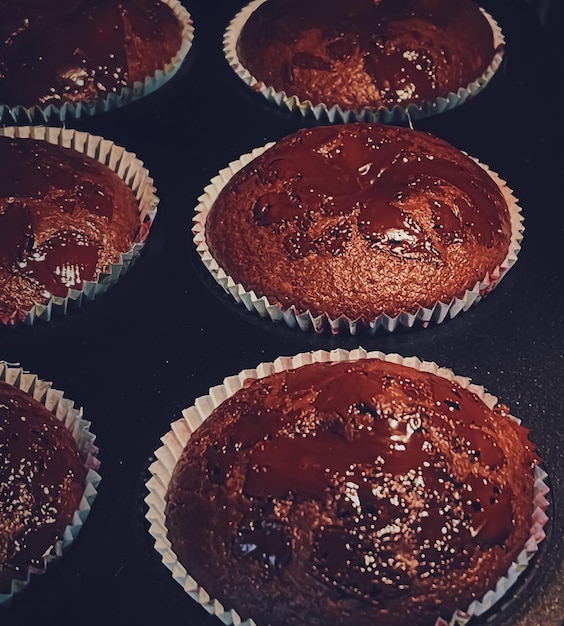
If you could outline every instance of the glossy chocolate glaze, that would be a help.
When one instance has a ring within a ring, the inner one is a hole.
[[[446,619],[456,607],[464,608],[476,597],[483,595],[507,569],[527,538],[533,506],[533,468],[536,458],[525,429],[508,418],[506,406],[490,410],[479,398],[450,381],[406,367],[374,360],[307,366],[251,382],[221,405],[194,434],[178,462],[167,495],[167,526],[174,551],[190,573],[214,597],[262,623],[283,624],[297,614],[304,623],[375,623],[386,616],[404,624],[434,624],[439,614]]]
[[[181,26],[169,7],[157,0],[70,0],[63,2],[55,0],[20,0],[16,2],[0,0],[0,104],[28,106],[56,104],[103,98],[112,93],[120,93],[123,88],[154,74],[157,69],[163,69],[181,46]]]
[[[483,170],[463,154],[442,141],[422,133],[383,126],[356,124],[305,130],[284,139],[237,173],[215,201],[206,224],[206,238],[213,256],[229,275],[249,289],[276,301],[318,313],[326,311],[335,316],[344,313],[352,317],[412,310],[418,305],[429,306],[441,298],[450,301],[502,262],[507,253],[510,237],[510,215],[500,189]],[[401,284],[407,273],[411,285]]]
[[[23,316],[36,303],[46,303],[51,296],[65,297],[70,288],[80,289],[85,281],[96,280],[100,271],[129,249],[139,227],[138,206],[133,192],[116,174],[95,160],[72,150],[58,147],[41,140],[0,138],[0,285],[0,319],[5,323]]]
[[[68,430],[42,405],[23,392],[6,383],[0,381],[0,592],[9,593],[11,579],[26,579],[29,566],[41,568],[43,555],[62,535],[78,507],[83,493],[86,474],[77,446]]]
[[[493,36],[491,28],[474,3],[469,0],[343,0],[269,0],[256,9],[242,28],[237,47],[241,62],[255,78],[276,89],[312,102],[351,108],[420,104],[457,91],[480,77],[494,57]]]

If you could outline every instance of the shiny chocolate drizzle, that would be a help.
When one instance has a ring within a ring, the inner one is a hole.
[[[256,79],[304,100],[349,108],[405,105],[415,102],[431,101],[478,79],[494,56],[492,30],[474,3],[462,0],[351,0],[269,0],[258,7],[244,25],[236,47],[243,65]]]
[[[404,312],[412,313],[463,297],[481,281],[495,275],[506,259],[512,239],[512,214],[518,210],[507,201],[502,184],[468,156],[441,140],[426,133],[384,125],[356,123],[304,129],[281,139],[235,173],[219,192],[205,220],[205,237],[212,257],[234,282],[284,308],[295,307],[299,313],[372,320],[383,314],[395,317]]]
[[[291,256],[298,257],[314,253],[337,255],[347,247],[354,229],[372,246],[402,257],[439,264],[445,246],[471,239],[487,247],[494,245],[493,233],[500,229],[500,209],[504,201],[496,184],[468,159],[464,170],[453,158],[453,150],[426,152],[414,146],[412,135],[396,129],[374,133],[369,126],[354,126],[337,136],[332,128],[305,131],[264,155],[254,164],[254,171],[267,188],[254,203],[253,217],[259,226],[273,229],[283,237],[286,250]],[[427,203],[430,208],[430,215],[412,211],[413,203]],[[458,195],[449,202],[445,189],[455,189]]]
[[[89,100],[120,92],[122,88],[153,74],[158,69],[162,69],[180,46],[181,28],[171,9],[162,2],[154,0],[68,0],[64,2],[53,0],[20,0],[16,2],[0,0],[0,103],[25,106],[59,104],[69,101]]]
[[[86,473],[77,446],[68,430],[42,405],[17,388],[0,381],[0,591],[8,592],[10,578],[26,578],[28,566],[41,567],[44,554],[62,535],[65,528],[71,521],[73,513],[78,507],[83,492]]]
[[[137,202],[133,193],[117,175],[96,160],[72,150],[53,145],[46,141],[0,137],[0,272],[0,319],[9,318],[15,309],[26,311],[36,302],[45,302],[52,296],[66,297],[70,288],[81,289],[86,281],[96,280],[101,270],[117,259],[120,251],[127,252],[139,225]]]
[[[512,487],[504,477],[509,462],[502,443],[508,433],[527,450],[531,469],[534,456],[524,430],[507,418],[505,406],[490,410],[477,397],[447,379],[375,360],[306,366],[252,382],[220,407],[223,413],[231,416],[229,426],[205,451],[205,465],[209,481],[228,490],[235,483],[247,508],[235,531],[230,550],[237,559],[255,559],[271,576],[290,565],[293,558],[292,533],[300,518],[292,517],[292,508],[313,501],[324,513],[316,522],[309,561],[310,574],[340,592],[378,606],[409,592],[415,579],[447,577],[452,570],[464,570],[476,551],[503,545],[514,530],[515,520]]]
[[[34,142],[32,151],[29,140],[0,141],[0,161],[3,165],[0,175],[0,264],[12,273],[17,273],[43,284],[47,292],[63,297],[71,287],[80,288],[84,280],[92,280],[96,275],[100,245],[82,232],[64,227],[39,243],[35,238],[36,222],[41,220],[40,211],[31,212],[27,204],[29,200],[42,200],[48,193],[60,198],[58,205],[62,214],[72,214],[76,208],[85,206],[94,214],[112,218],[112,199],[106,196],[102,187],[84,179],[84,170],[76,156],[75,161],[77,168],[61,166],[57,151],[44,142]],[[91,204],[84,202],[87,197],[95,198],[95,202]]]
[[[291,535],[286,524],[278,519],[255,519],[246,524],[240,524],[233,542],[233,553],[239,558],[251,558],[255,559],[264,566],[270,569],[278,570],[287,565],[291,558],[292,553],[291,542]]]

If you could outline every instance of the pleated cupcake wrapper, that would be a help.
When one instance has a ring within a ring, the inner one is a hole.
[[[22,105],[10,106],[0,103],[0,124],[21,124],[44,123],[57,125],[70,119],[77,119],[103,113],[118,108],[152,93],[171,79],[177,72],[191,47],[194,34],[194,29],[191,16],[178,0],[162,0],[163,4],[169,5],[182,27],[182,38],[181,47],[172,59],[162,68],[158,70],[151,76],[147,76],[143,82],[137,81],[131,86],[125,87],[118,93],[109,93],[105,98],[99,98],[89,101],[82,101],[74,103],[66,102],[60,105],[50,104],[46,106],[36,105],[28,107]]]
[[[37,303],[28,311],[18,312],[26,315],[22,322],[32,326],[37,320],[48,321],[55,315],[65,315],[68,309],[76,308],[104,293],[124,275],[136,259],[143,246],[155,217],[159,200],[155,194],[155,188],[147,170],[136,156],[110,141],[101,137],[78,131],[53,127],[31,126],[33,127],[12,127],[0,128],[0,136],[28,138],[48,141],[53,144],[72,149],[96,159],[111,169],[130,187],[138,201],[140,228],[131,247],[122,253],[116,261],[102,270],[95,281],[84,281],[81,289],[70,288],[66,297],[52,296],[46,304]],[[19,323],[19,319],[14,318],[9,324]]]
[[[193,220],[194,243],[203,263],[217,282],[238,302],[243,304],[247,309],[273,321],[285,323],[288,327],[321,333],[329,329],[333,334],[346,333],[353,335],[360,331],[373,334],[380,330],[392,332],[402,327],[426,326],[441,323],[467,310],[495,287],[516,261],[523,237],[524,228],[521,210],[511,190],[499,176],[485,165],[473,159],[492,179],[502,192],[509,208],[511,223],[511,239],[507,255],[503,262],[461,295],[447,302],[439,301],[429,308],[420,306],[414,313],[405,311],[393,316],[382,314],[373,318],[362,316],[352,318],[342,315],[335,318],[326,313],[316,315],[293,306],[286,308],[264,295],[249,291],[241,283],[237,283],[214,259],[206,241],[205,232],[207,217],[218,195],[234,174],[273,145],[271,142],[244,155],[219,172],[204,189],[204,194],[199,197]]]
[[[151,477],[145,485],[149,493],[145,499],[148,509],[146,517],[150,524],[149,531],[155,542],[155,548],[174,579],[180,584],[187,594],[203,606],[210,614],[214,614],[225,624],[256,626],[253,619],[243,621],[236,611],[225,606],[218,600],[211,597],[179,562],[171,546],[167,533],[165,512],[166,504],[165,498],[170,480],[177,462],[191,435],[212,412],[215,408],[242,388],[248,379],[260,379],[275,373],[296,368],[313,363],[348,361],[373,358],[410,367],[423,372],[428,372],[457,383],[462,387],[477,395],[489,408],[493,408],[499,400],[480,386],[473,384],[468,378],[455,375],[450,369],[440,367],[434,362],[422,361],[416,357],[403,357],[397,354],[385,354],[381,352],[367,352],[363,347],[351,351],[336,349],[330,352],[322,350],[298,354],[292,357],[280,357],[273,362],[260,364],[256,369],[244,370],[237,375],[225,378],[222,384],[211,388],[208,395],[196,399],[194,405],[184,410],[182,418],[171,424],[171,429],[161,440],[163,445],[155,451],[156,461],[150,465]],[[475,615],[479,615],[490,609],[509,589],[516,581],[538,549],[538,544],[546,537],[543,528],[548,520],[545,511],[549,505],[545,495],[550,491],[544,480],[548,474],[537,465],[534,471],[534,510],[531,517],[530,537],[505,576],[500,579],[494,589],[488,591],[479,601],[475,601],[465,610],[456,610],[449,622],[438,617],[435,626],[463,626]],[[509,417],[519,424],[519,418]]]
[[[392,109],[384,106],[348,109],[329,103],[315,103],[308,100],[303,101],[297,96],[278,90],[255,77],[245,68],[237,54],[237,41],[244,25],[251,15],[265,0],[254,0],[242,9],[233,19],[224,34],[224,53],[228,62],[237,75],[250,87],[264,96],[267,100],[291,111],[298,111],[306,118],[313,118],[319,121],[334,123],[363,122],[380,122],[390,124],[397,124],[442,113],[458,106],[477,94],[486,86],[498,69],[503,59],[505,42],[504,36],[498,24],[484,9],[479,8],[491,26],[495,53],[492,61],[481,76],[466,86],[461,86],[456,93],[451,92],[445,97],[439,97],[434,100],[418,104],[412,103],[404,107],[396,104]]]
[[[91,510],[101,478],[98,472],[100,463],[97,457],[98,449],[95,445],[95,435],[89,431],[90,422],[84,419],[82,409],[74,408],[74,402],[64,397],[64,392],[52,388],[52,383],[41,380],[35,375],[27,372],[18,366],[0,360],[0,380],[21,390],[45,406],[67,429],[72,435],[77,445],[87,472],[84,491],[79,507],[74,513],[71,523],[66,528],[62,536],[43,556],[42,566],[30,566],[25,580],[13,579],[10,593],[5,594],[0,593],[0,606],[10,603],[14,595],[27,587],[33,574],[44,574],[49,564],[61,557],[63,553],[73,542],[78,535]]]

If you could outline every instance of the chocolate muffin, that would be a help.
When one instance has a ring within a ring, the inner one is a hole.
[[[87,473],[76,443],[68,429],[43,405],[12,385],[0,381],[0,594],[9,594],[12,580],[26,580],[30,569],[43,569],[46,553],[63,535],[65,528],[71,523],[74,513],[78,508],[85,489],[85,480]]]
[[[241,65],[257,82],[257,87],[267,86],[315,106],[321,104],[331,107],[336,105],[343,110],[354,110],[417,106],[447,98],[474,83],[485,82],[484,75],[504,45],[495,41],[491,23],[472,0],[346,0],[268,0],[254,3],[244,14],[251,13],[242,26],[236,42],[236,55]]]
[[[120,93],[124,87],[132,88],[135,82],[143,81],[170,62],[180,49],[183,35],[183,27],[169,5],[159,0],[70,0],[63,2],[52,0],[22,0],[16,3],[5,0],[0,0],[0,104],[29,107],[54,105],[58,107],[65,103],[88,102]]]
[[[44,140],[0,137],[0,161],[3,165],[0,171],[0,322],[10,324],[24,320],[35,304],[45,305],[53,298],[65,298],[71,290],[81,290],[87,281],[96,281],[106,268],[120,259],[120,253],[127,253],[139,236],[143,237],[139,203],[131,188],[113,171],[101,162],[75,150],[55,145]]]
[[[480,296],[484,279],[491,289],[503,264],[502,275],[510,248],[517,248],[518,210],[509,192],[500,188],[503,183],[469,157],[443,141],[425,133],[381,125],[353,124],[310,128],[282,139],[233,175],[215,197],[214,193],[200,205],[196,220],[205,232],[205,242],[214,261],[233,281],[258,297],[265,296],[270,304],[336,320],[341,316],[371,324],[380,316],[395,318],[404,313],[416,315],[423,309],[431,310],[440,302],[448,308],[458,297],[466,308],[465,293],[472,290]]]
[[[532,523],[536,454],[524,428],[509,416],[507,407],[491,402],[475,388],[440,375],[375,358],[311,364],[289,370],[272,369],[264,378],[247,380],[242,387],[222,400],[190,437],[173,470],[166,494],[166,526],[173,553],[198,585],[228,609],[233,608],[242,620],[251,617],[260,625],[322,624],[371,626],[376,623],[432,626],[440,616],[448,621],[456,609],[467,610],[471,602],[495,587],[529,540]]]

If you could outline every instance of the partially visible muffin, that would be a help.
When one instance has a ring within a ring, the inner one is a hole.
[[[72,149],[29,138],[10,138],[0,136],[0,278],[0,322],[10,324],[24,319],[35,304],[46,304],[54,297],[65,298],[71,289],[80,290],[87,281],[95,281],[106,268],[119,261],[120,254],[129,252],[141,229],[140,205],[133,191],[115,172],[98,160]]]
[[[173,470],[166,492],[166,527],[172,551],[189,576],[226,610],[234,609],[241,618],[275,626],[317,624],[372,626],[376,623],[434,626],[440,616],[448,621],[456,609],[464,610],[498,584],[529,540],[535,506],[534,471],[538,458],[524,428],[510,418],[506,407],[487,400],[450,377],[370,357],[359,360],[309,364],[291,370],[270,368],[264,378],[248,379],[238,391],[214,394],[213,412],[193,431]]]
[[[77,445],[70,431],[43,405],[16,387],[0,381],[0,594],[10,594],[12,580],[26,580],[30,569],[43,569],[45,555],[63,535],[65,528],[71,523],[74,513],[78,508],[85,489],[86,470]]]
[[[180,50],[184,28],[169,5],[159,0],[73,0],[62,2],[54,0],[23,0],[16,2],[0,0],[0,104],[29,107],[94,101],[118,93],[125,87],[132,87],[136,81],[143,81],[165,67]]]
[[[236,172],[202,211],[206,243],[212,258],[235,283],[280,307],[336,319],[340,316],[371,321],[384,314],[393,318],[405,312],[415,314],[422,308],[432,309],[438,302],[449,304],[498,271],[508,254],[514,235],[512,221],[516,210],[491,174],[459,150],[426,133],[381,125],[352,124],[320,127],[302,130],[281,140]]]
[[[339,106],[344,110],[353,110],[419,106],[456,93],[482,78],[502,46],[495,41],[491,23],[472,0],[309,0],[266,0],[251,4],[254,9],[242,25],[236,43],[236,54],[241,65],[257,82],[257,88],[263,85],[313,105]]]

